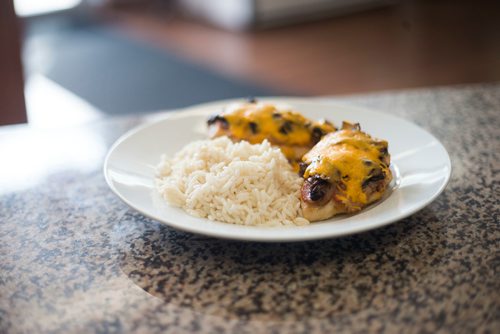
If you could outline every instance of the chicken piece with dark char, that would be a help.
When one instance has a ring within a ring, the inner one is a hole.
[[[234,141],[245,140],[253,144],[260,143],[266,139],[272,145],[279,147],[285,156],[296,170],[298,170],[298,164],[306,153],[327,134],[336,130],[332,123],[325,120],[315,121],[308,119],[299,113],[287,108],[282,108],[270,103],[260,102],[253,99],[246,103],[238,103],[229,106],[219,114],[213,115],[208,119],[209,134],[211,138],[222,136],[227,136]]]
[[[301,191],[301,204],[304,217],[311,221],[324,220],[341,213],[353,213],[380,199],[383,195],[392,179],[392,175],[389,167],[390,163],[390,158],[387,141],[376,139],[361,131],[359,124],[344,122],[340,131],[328,134],[305,155],[302,160],[299,173],[303,176],[304,181]]]

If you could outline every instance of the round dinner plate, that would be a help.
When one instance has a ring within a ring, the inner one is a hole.
[[[171,157],[184,146],[192,141],[207,138],[206,121],[208,115],[220,112],[224,106],[238,100],[227,100],[196,106],[176,112],[170,112],[153,116],[150,120],[125,134],[112,146],[105,160],[104,171],[106,181],[116,195],[131,207],[147,216],[176,229],[214,237],[241,240],[275,242],[310,240],[343,236],[373,229],[395,222],[412,214],[429,204],[443,191],[450,178],[451,164],[447,151],[435,137],[413,123],[394,116],[375,111],[308,99],[282,98],[261,98],[260,100],[288,106],[312,119],[326,118],[338,126],[344,120],[360,123],[362,130],[374,136],[388,141],[391,158],[391,167],[394,177],[384,198],[356,214],[337,216],[331,219],[302,226],[264,227],[234,225],[190,216],[181,209],[167,205],[155,190],[154,183],[155,169],[163,153]]]

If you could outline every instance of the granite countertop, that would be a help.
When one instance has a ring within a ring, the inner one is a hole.
[[[149,219],[125,205],[108,188],[102,175],[102,162],[108,148],[124,131],[143,121],[140,117],[108,118],[78,126],[55,129],[38,129],[26,126],[0,127],[0,332],[20,333],[125,332],[184,332],[287,333],[344,332],[437,333],[500,332],[500,84],[415,90],[339,98],[334,101],[373,108],[411,120],[434,134],[449,151],[453,166],[452,178],[446,190],[429,206],[408,218],[387,227],[354,236],[314,242],[273,244],[226,241],[180,232]]]

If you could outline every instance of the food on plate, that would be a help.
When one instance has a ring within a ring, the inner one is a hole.
[[[369,204],[380,199],[383,195],[392,179],[392,175],[389,168],[390,160],[387,141],[376,139],[361,131],[359,124],[352,124],[344,122],[341,130],[326,135],[303,157],[300,172],[305,180],[301,189],[301,204],[303,216],[310,221],[315,221],[327,219],[337,214],[358,212]]]
[[[298,171],[298,165],[303,155],[307,152],[326,134],[336,130],[332,123],[325,120],[316,122],[308,119],[299,113],[286,108],[280,108],[273,104],[252,100],[247,103],[238,103],[230,105],[221,113],[211,116],[208,120],[209,134],[211,138],[226,136],[235,141],[245,140],[253,144],[267,140],[273,145],[279,147],[285,156]]]
[[[156,187],[164,200],[170,204],[181,208],[192,215],[216,221],[250,226],[305,225],[312,221],[324,220],[341,213],[355,213],[383,197],[392,179],[387,141],[373,138],[361,130],[360,125],[343,122],[340,131],[327,121],[314,122],[294,111],[268,103],[250,102],[229,105],[224,111],[209,118],[208,123],[210,140],[196,141],[186,146],[171,158],[164,157],[157,168]]]
[[[304,225],[310,223],[301,217],[300,198],[300,190],[303,180],[292,168],[283,154],[266,140],[259,144],[251,144],[245,141],[233,142],[227,137],[220,137],[215,139],[198,141],[189,144],[182,149],[172,158],[163,157],[161,162],[157,168],[156,187],[163,198],[171,205],[183,208],[187,213],[199,217],[205,217],[211,220],[242,225]]]

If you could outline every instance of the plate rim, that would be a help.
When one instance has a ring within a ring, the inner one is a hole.
[[[420,205],[398,216],[383,221],[374,226],[364,225],[336,233],[327,233],[320,235],[296,235],[281,237],[262,235],[258,237],[247,237],[244,233],[236,234],[221,233],[215,229],[210,229],[201,231],[189,225],[178,224],[162,219],[142,210],[132,201],[123,196],[115,186],[109,173],[109,161],[115,150],[127,139],[139,132],[149,127],[172,118],[179,117],[208,114],[208,108],[235,102],[240,102],[246,98],[236,98],[213,101],[176,109],[166,110],[145,116],[140,123],[127,131],[115,140],[108,150],[103,163],[103,172],[107,185],[117,197],[130,207],[148,218],[177,230],[220,239],[255,242],[297,242],[338,238],[378,229],[387,226],[410,216],[426,207],[442,194],[451,180],[453,169],[450,156],[445,146],[431,133],[419,125],[400,117],[373,109],[325,100],[324,97],[311,98],[289,97],[281,96],[277,97],[255,97],[260,101],[265,101],[279,103],[298,103],[313,104],[339,108],[379,114],[410,125],[425,133],[435,140],[445,153],[446,163],[448,173],[437,191]],[[259,226],[249,226],[229,224],[237,228],[248,229],[305,229],[311,226],[281,226],[277,227]],[[214,222],[220,224],[228,224],[221,222]]]

